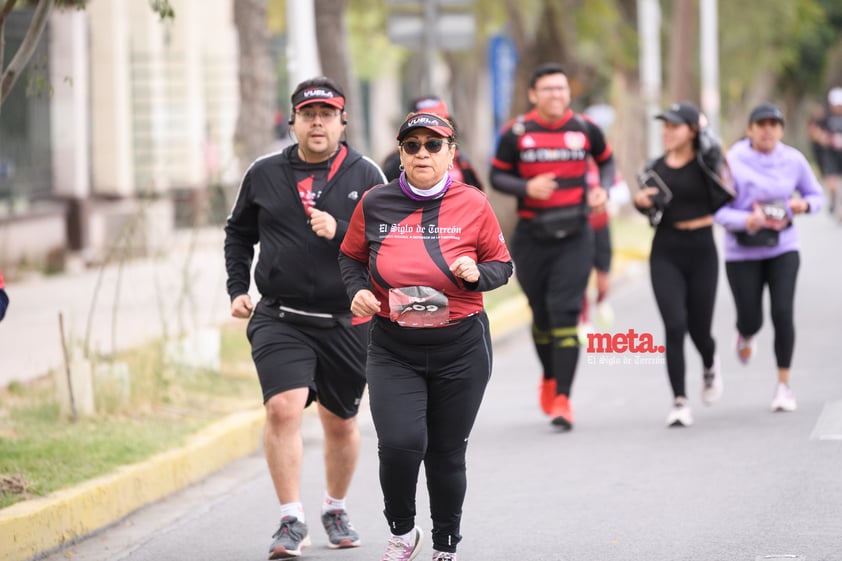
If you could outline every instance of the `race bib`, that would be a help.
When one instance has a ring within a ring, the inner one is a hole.
[[[449,310],[448,299],[442,292],[430,287],[422,286],[394,288],[389,290],[390,319],[404,327],[436,327],[447,324],[449,320]]]

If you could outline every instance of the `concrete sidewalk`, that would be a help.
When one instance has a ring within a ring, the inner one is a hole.
[[[53,369],[62,368],[64,363],[59,327],[59,312],[64,316],[65,336],[71,349],[81,349],[87,339],[89,351],[107,354],[134,347],[167,334],[190,333],[200,328],[220,324],[229,319],[229,304],[225,286],[226,277],[223,253],[224,233],[221,226],[190,231],[177,232],[166,255],[156,258],[127,259],[121,267],[119,263],[52,276],[33,276],[17,281],[6,280],[10,303],[6,317],[0,324],[0,388],[14,381],[25,382],[45,375]]]

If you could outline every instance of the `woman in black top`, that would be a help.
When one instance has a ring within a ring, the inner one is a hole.
[[[722,392],[722,382],[715,342],[711,334],[712,317],[718,279],[718,257],[712,232],[713,212],[723,203],[720,183],[712,185],[719,170],[714,170],[699,155],[700,110],[691,103],[683,102],[672,105],[668,110],[657,116],[664,124],[663,136],[665,154],[653,162],[641,177],[642,187],[634,197],[635,207],[649,216],[656,229],[650,256],[650,270],[653,289],[666,332],[666,364],[675,401],[667,419],[667,426],[689,426],[693,422],[685,388],[684,338],[688,331],[704,365],[702,396],[703,403],[710,404],[719,399]]]

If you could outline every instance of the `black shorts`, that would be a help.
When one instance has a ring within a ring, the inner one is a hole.
[[[313,327],[282,321],[273,315],[261,311],[259,304],[246,329],[265,402],[278,393],[299,388],[310,388],[309,404],[315,399],[328,410],[341,418],[353,418],[357,413],[366,383],[365,374],[365,359],[368,346],[370,323],[353,326],[338,324],[334,327]]]
[[[825,149],[822,154],[823,158],[820,167],[824,176],[835,176],[842,175],[842,152],[831,149]]]
[[[610,227],[605,227],[594,231],[594,267],[601,272],[610,272],[612,253],[611,239],[610,232]]]

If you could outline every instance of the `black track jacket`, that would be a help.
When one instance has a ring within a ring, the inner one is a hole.
[[[254,275],[257,288],[263,297],[276,300],[284,305],[304,311],[335,314],[349,314],[350,304],[338,265],[338,250],[344,238],[352,214],[363,193],[374,185],[385,183],[385,177],[376,163],[342,143],[330,166],[327,183],[315,201],[315,208],[331,214],[337,221],[336,236],[331,240],[319,237],[312,231],[291,166],[290,155],[299,148],[297,144],[256,160],[245,173],[231,214],[227,220],[224,250],[228,276],[227,289],[231,300],[248,292],[255,244],[260,243],[260,250]]]

